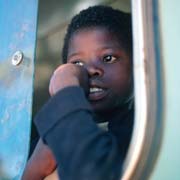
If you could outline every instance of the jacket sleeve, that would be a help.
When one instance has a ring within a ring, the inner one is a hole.
[[[35,119],[35,123],[41,137],[46,144],[50,147],[53,152],[55,157],[58,164],[58,173],[61,179],[62,180],[108,180],[116,180],[120,175],[122,163],[122,159],[117,141],[113,134],[109,132],[106,132],[99,128],[95,122],[92,109],[88,101],[86,100],[83,89],[79,87],[69,87],[60,91],[53,97],[49,101],[41,110],[37,115]]]

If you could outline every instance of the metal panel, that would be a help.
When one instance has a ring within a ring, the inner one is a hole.
[[[1,0],[0,3],[0,69],[0,179],[20,179],[28,154],[30,134],[31,118],[32,92],[34,65],[34,57],[36,34],[36,25],[38,1],[34,0],[29,1],[27,0],[7,0],[5,1]],[[13,54],[19,50],[23,53],[22,60],[19,65],[13,65],[12,60]]]

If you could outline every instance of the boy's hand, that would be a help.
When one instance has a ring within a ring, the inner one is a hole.
[[[23,174],[22,180],[38,180],[43,179],[54,171],[56,167],[56,162],[52,153],[48,146],[43,143],[41,139],[40,139],[36,146],[36,147],[32,155],[27,164]]]
[[[85,93],[88,93],[88,74],[86,70],[83,66],[80,66],[72,64],[68,63],[70,64],[65,64],[58,67],[54,72],[54,73],[51,78],[49,88],[49,92],[51,96],[55,95],[58,91],[66,87],[73,86],[80,86],[84,89]]]

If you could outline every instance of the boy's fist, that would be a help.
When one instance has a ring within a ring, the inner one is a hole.
[[[49,92],[51,96],[55,95],[58,91],[66,87],[73,86],[79,86],[83,88],[86,94],[87,93],[88,93],[89,88],[88,87],[89,83],[88,82],[88,74],[86,69],[82,66],[80,66],[72,64],[68,63],[70,64],[64,64],[58,67],[54,72],[51,78],[49,86]]]

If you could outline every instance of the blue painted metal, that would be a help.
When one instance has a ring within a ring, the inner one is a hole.
[[[15,180],[20,179],[23,169],[25,165],[28,153],[30,136],[32,96],[33,86],[34,61],[36,34],[36,27],[38,0],[27,1],[29,0],[0,0],[0,179],[13,179]],[[21,50],[23,52],[24,56],[22,63],[16,67],[11,64],[11,57],[17,50]]]

